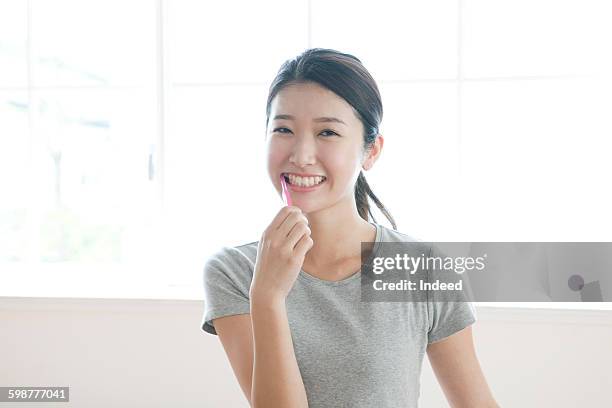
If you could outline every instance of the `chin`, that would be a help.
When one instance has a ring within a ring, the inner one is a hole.
[[[294,205],[298,206],[302,211],[305,214],[313,214],[322,211],[329,207],[319,204],[307,204],[303,206],[298,203],[294,203]]]

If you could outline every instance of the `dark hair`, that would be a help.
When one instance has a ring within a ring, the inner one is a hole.
[[[379,126],[382,120],[383,112],[381,97],[377,86],[373,78],[363,65],[359,59],[352,55],[331,49],[317,48],[311,48],[296,57],[284,62],[270,86],[269,94],[266,107],[266,129],[267,129],[272,101],[278,92],[288,85],[298,83],[314,82],[330,90],[348,102],[364,126],[364,147],[366,151],[372,147],[379,133]],[[361,170],[355,186],[355,199],[359,215],[365,220],[369,220],[368,215],[376,222],[370,208],[368,197],[370,197],[396,230],[397,228],[395,221],[389,212],[372,191],[368,184]]]

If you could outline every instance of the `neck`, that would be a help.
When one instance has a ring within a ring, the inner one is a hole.
[[[313,246],[306,254],[304,263],[314,266],[322,266],[331,264],[340,260],[361,256],[361,241],[370,240],[373,228],[371,224],[359,216],[354,198],[349,199],[341,201],[335,205],[318,211],[305,214],[309,221]]]

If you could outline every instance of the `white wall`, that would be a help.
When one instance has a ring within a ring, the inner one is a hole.
[[[246,403],[217,337],[204,333],[199,329],[203,304],[198,301],[96,299],[0,298],[0,386],[70,386],[70,403],[45,403],[46,407],[198,407],[247,408]],[[502,407],[612,407],[612,335],[612,311],[535,310],[480,307],[474,330],[478,356],[496,398]],[[425,357],[422,379],[421,407],[443,407],[448,405]],[[19,407],[26,408],[29,404],[19,403]]]

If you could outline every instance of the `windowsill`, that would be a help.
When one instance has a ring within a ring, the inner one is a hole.
[[[499,308],[522,309],[539,309],[562,310],[602,310],[607,311],[612,310],[612,302],[474,302],[477,307],[482,308]]]
[[[123,298],[113,295],[113,297],[88,298],[82,297],[0,297],[0,312],[70,312],[81,311],[86,312],[141,313],[177,313],[181,314],[197,312],[201,313],[203,306],[203,299],[191,299],[168,296],[128,297]],[[481,306],[476,304],[477,322],[487,322],[507,324],[522,324],[526,323],[539,325],[548,324],[558,325],[599,326],[612,326],[612,312],[608,310],[590,310],[512,307]]]
[[[167,269],[158,265],[128,264],[63,264],[26,265],[22,264],[4,264],[0,265],[2,272],[0,279],[0,297],[33,298],[41,298],[116,299],[136,299],[203,300],[203,286],[197,282],[185,283],[169,283]],[[194,277],[194,281],[203,277],[199,275]],[[178,264],[174,268],[181,268]]]
[[[8,264],[1,264],[2,273],[0,285],[0,299],[12,298],[17,299],[62,299],[133,300],[152,300],[203,301],[203,288],[199,281],[188,283],[168,283],[168,273],[162,273],[166,268],[157,265],[127,264],[106,265],[94,264],[57,265],[49,264],[35,266]],[[608,311],[612,310],[612,302],[474,302],[478,309],[541,310],[579,310]],[[201,279],[202,275],[196,275],[193,280]],[[181,268],[178,264],[174,268]]]

